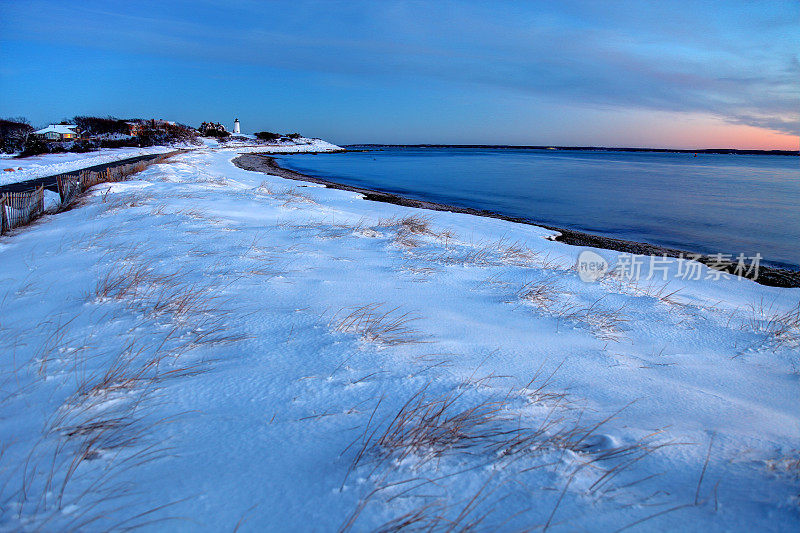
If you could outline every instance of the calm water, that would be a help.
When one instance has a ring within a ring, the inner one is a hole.
[[[295,155],[279,158],[279,164],[305,173],[345,183],[458,206],[480,208],[556,226],[705,253],[760,254],[770,263],[797,268],[800,264],[800,158],[788,156],[702,155],[663,153],[593,152],[559,152],[548,150],[495,149],[394,148],[378,151],[312,155]]]

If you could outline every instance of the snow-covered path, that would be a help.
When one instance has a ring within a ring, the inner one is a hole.
[[[102,149],[85,153],[63,153],[45,154],[17,159],[10,157],[0,157],[0,165],[4,169],[0,175],[0,185],[30,180],[36,178],[74,171],[93,166],[143,155],[161,154],[173,151],[177,147],[165,146],[155,146],[143,148],[128,148]],[[180,146],[188,149],[189,146]]]
[[[363,201],[356,195],[243,171],[230,163],[237,151],[208,146],[144,171],[138,180],[102,187],[83,205],[0,239],[1,392],[0,529],[103,529],[141,524],[157,530],[296,530],[373,529],[383,524],[435,528],[591,530],[790,530],[798,525],[800,437],[798,346],[800,320],[791,321],[800,290],[771,288],[736,280],[633,283],[611,275],[596,283],[582,283],[573,267],[580,250],[545,239],[550,231],[502,221]]]

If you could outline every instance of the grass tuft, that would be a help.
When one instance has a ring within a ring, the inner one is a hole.
[[[514,523],[518,528],[549,527],[570,484],[580,471],[585,494],[595,497],[614,497],[625,488],[652,478],[638,479],[631,472],[638,463],[657,450],[674,442],[656,443],[657,431],[637,441],[619,445],[599,432],[627,406],[590,425],[582,423],[583,413],[573,408],[564,393],[550,391],[549,384],[552,374],[544,380],[538,371],[531,382],[520,389],[513,388],[504,393],[486,391],[484,378],[435,393],[436,382],[426,383],[396,411],[381,409],[383,399],[379,401],[359,435],[344,451],[352,456],[343,487],[351,473],[358,472],[359,478],[371,480],[371,489],[343,524],[342,531],[352,530],[369,506],[392,509],[395,501],[420,502],[418,506],[406,507],[378,530],[385,531],[419,527],[432,531],[450,531],[454,524],[469,529],[488,521],[494,529],[525,515],[531,508],[517,504],[507,508],[501,503],[521,487],[526,495],[536,494],[537,485],[530,485],[535,472],[546,470],[557,472],[568,480],[559,494],[540,493],[538,498],[555,498],[552,510],[537,523]],[[459,485],[460,475],[468,472],[480,482],[471,489]],[[530,417],[531,406],[537,406],[540,416]],[[408,471],[416,475],[404,478]]]
[[[768,349],[772,351],[789,348],[797,348],[800,344],[800,303],[787,310],[780,310],[775,302],[766,303],[763,298],[759,302],[748,306],[749,318],[742,327],[760,336],[760,339],[753,348],[754,350]]]
[[[420,332],[410,325],[422,318],[410,312],[402,312],[399,307],[390,308],[381,303],[371,303],[365,305],[340,309],[332,318],[330,322],[333,331],[356,334],[362,341],[387,346],[394,346],[419,343],[423,341]]]

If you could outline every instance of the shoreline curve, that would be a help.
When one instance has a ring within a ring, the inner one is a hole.
[[[689,251],[609,237],[538,223],[530,219],[505,215],[491,211],[473,208],[462,207],[410,198],[378,190],[344,184],[329,180],[308,175],[279,166],[273,156],[286,154],[277,154],[266,152],[243,153],[231,160],[233,164],[245,170],[259,172],[297,181],[303,181],[322,185],[328,188],[348,191],[360,194],[367,200],[436,211],[444,211],[505,220],[511,222],[536,226],[560,233],[553,240],[574,246],[591,247],[641,255],[650,255],[674,257],[699,255]],[[745,276],[762,285],[786,288],[800,288],[800,272],[766,265],[760,265],[757,278],[753,280],[752,275]],[[701,255],[696,260],[710,267],[718,262],[710,256]],[[725,272],[733,273],[737,263],[730,262],[717,269]]]

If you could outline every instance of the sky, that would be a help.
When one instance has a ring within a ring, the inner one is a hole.
[[[800,146],[800,1],[760,2],[637,1],[633,2],[376,1],[230,0],[46,1],[0,0],[0,117],[24,116],[36,127],[77,115],[162,118],[197,126],[204,120],[231,124],[237,116],[244,131],[298,132],[339,143],[406,143],[631,146],[679,148],[740,148],[797,150]]]

